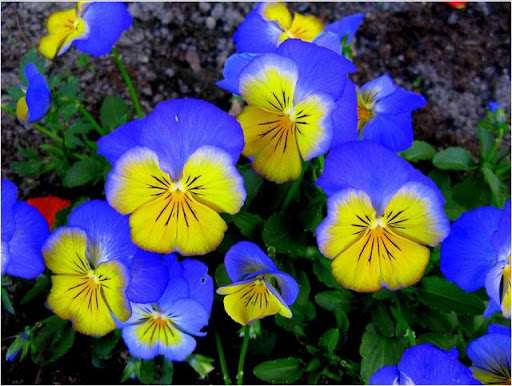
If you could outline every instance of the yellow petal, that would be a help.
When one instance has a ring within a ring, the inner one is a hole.
[[[282,3],[264,3],[262,7],[262,15],[266,20],[270,21],[274,21],[278,23],[280,27],[284,30],[290,28],[292,22],[292,18],[290,13],[287,7]]]
[[[194,152],[187,161],[184,167],[183,173],[183,177],[180,182],[192,196],[197,201],[213,209],[218,212],[225,212],[231,214],[237,213],[243,205],[246,196],[242,177],[240,176],[238,172],[230,155],[217,148],[207,146],[203,146]]]
[[[44,260],[47,267],[55,274],[78,275],[87,275],[91,268],[89,262],[86,257],[87,237],[85,231],[78,228],[73,228],[62,228],[51,236],[42,251]]]
[[[296,13],[294,16],[291,27],[288,30],[289,37],[309,42],[313,41],[316,37],[322,33],[324,29],[324,26],[321,20],[314,16],[310,15],[303,15]]]
[[[128,283],[127,279],[129,274],[121,263],[114,261],[109,261],[99,265],[95,271],[95,274],[99,281],[101,294],[112,313],[121,321],[125,321],[130,317],[131,313],[130,307],[125,293]]]
[[[287,305],[283,303],[269,290],[265,281],[256,278],[254,281],[242,284],[236,284],[219,288],[216,292],[221,295],[227,295],[224,299],[224,304],[227,314],[236,322],[244,326],[256,320],[270,315],[274,315],[278,313],[287,318],[291,318],[292,314]]]
[[[275,113],[270,112],[254,106],[247,106],[238,118],[243,130],[246,143],[243,152],[244,156],[254,157],[252,165],[255,171],[270,180],[280,183],[294,180],[300,177],[302,169],[301,159],[297,145],[297,133],[296,126],[292,124],[288,117]]]
[[[130,217],[130,223],[132,240],[143,249],[161,253],[168,253],[176,250],[185,255],[200,255],[213,251],[220,243],[227,228],[226,222],[215,211],[196,201],[188,194],[179,190],[141,206]]]
[[[17,101],[16,110],[16,114],[20,122],[24,123],[27,120],[28,116],[28,106],[26,102],[26,97],[24,96]]]
[[[371,204],[370,198],[363,191],[350,189],[333,196],[329,201],[329,213],[327,218],[317,230],[317,239],[320,250],[324,256],[333,259],[365,235],[368,228],[375,220],[375,212]]]
[[[386,207],[383,218],[387,225],[394,233],[416,242],[424,245],[435,246],[446,237],[448,230],[448,224],[441,207],[437,203],[437,197],[432,197],[434,193],[427,187],[422,184],[416,183],[408,183],[401,188],[391,199]],[[434,213],[435,206],[439,206],[437,213]]]
[[[117,162],[115,168],[110,174],[106,189],[106,193],[109,204],[122,214],[127,214],[131,213],[141,206],[165,195],[171,190],[174,185],[168,173],[163,172],[160,167],[156,153],[146,148],[137,147],[126,152]]]
[[[169,318],[161,316],[159,317],[155,317],[149,316],[147,320],[136,328],[135,335],[138,339],[139,343],[152,347],[157,344],[161,344],[168,347],[171,346],[178,346],[183,340],[183,333],[174,327]]]

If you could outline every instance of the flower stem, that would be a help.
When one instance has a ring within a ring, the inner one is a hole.
[[[493,158],[501,143],[503,138],[504,132],[503,130],[499,130],[498,137],[496,138],[492,148],[487,157],[485,161],[487,161],[492,162]]]
[[[47,128],[39,124],[34,124],[31,126],[40,132],[51,138],[60,144],[64,143],[63,142],[62,138],[61,138]],[[17,117],[16,112],[8,107],[3,105],[2,104],[1,109],[14,116],[15,117]]]
[[[76,100],[72,100],[75,104],[75,105],[79,111],[83,116],[100,135],[101,136],[105,135],[107,133],[95,119],[87,110],[80,101]]]
[[[218,332],[215,332],[216,341],[219,357],[219,359],[223,376],[224,384],[227,385],[231,385],[232,382],[229,376],[226,361],[222,344],[220,336]]]
[[[243,370],[245,358],[248,346],[250,333],[249,332],[249,326],[245,326],[243,330],[244,336],[239,359],[237,375],[237,384],[242,386],[243,382],[243,378],[244,372]]]
[[[138,98],[137,93],[134,86],[132,81],[122,61],[120,56],[114,46],[112,49],[112,54],[115,61],[128,88],[133,104],[135,110],[138,118],[144,117],[144,114],[141,108],[140,102]]]

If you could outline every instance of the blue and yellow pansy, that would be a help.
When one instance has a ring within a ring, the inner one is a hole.
[[[278,270],[272,260],[254,243],[242,241],[232,246],[225,256],[225,264],[226,270],[233,284],[217,288],[217,294],[226,295],[224,299],[224,307],[229,316],[238,323],[245,326],[259,319],[272,315],[279,314],[287,318],[292,318],[292,313],[289,306],[294,303],[299,291],[298,283],[291,276]],[[280,292],[275,288],[279,288]]]
[[[470,342],[467,347],[466,352],[473,364],[470,369],[472,370],[473,376],[484,384],[511,384],[511,328],[500,325],[491,324],[489,325],[487,334]]]
[[[208,267],[199,261],[187,259],[180,263],[173,254],[164,256],[164,260],[168,270],[169,280],[167,288],[158,301],[150,304],[138,304],[132,303],[132,317],[121,325],[123,338],[131,354],[136,357],[148,360],[158,355],[164,355],[167,360],[178,361],[183,361],[194,351],[196,344],[194,336],[203,336],[207,334],[201,331],[203,327],[207,326],[213,301],[213,280],[208,274]]]
[[[143,249],[161,253],[177,251],[183,255],[199,255],[213,251],[222,241],[227,226],[219,213],[235,214],[241,209],[246,197],[243,180],[235,166],[243,146],[243,138],[240,126],[233,117],[204,101],[191,99],[162,102],[145,118],[128,123],[98,141],[98,153],[104,155],[115,167],[108,177],[105,190],[108,202],[121,214],[130,214],[130,224],[132,240]]]
[[[74,328],[79,332],[90,335],[105,335],[116,328],[115,319],[126,320],[132,315],[129,301],[148,302],[155,301],[161,296],[167,285],[168,279],[167,272],[159,256],[138,249],[130,240],[128,218],[119,214],[103,201],[90,201],[79,206],[69,215],[68,226],[59,228],[49,237],[42,250],[46,267],[52,271],[52,286],[48,299],[48,305],[59,318],[72,320]]]
[[[439,349],[439,348],[429,343],[425,343],[410,348],[404,351],[398,365],[384,366],[378,370],[370,379],[369,385],[457,385],[480,384],[480,382],[473,377],[471,371],[458,360],[459,353],[456,347],[448,351]]]
[[[461,288],[467,291],[475,291],[484,285],[490,300],[484,315],[488,316],[500,310],[505,318],[510,318],[511,312],[511,209],[509,200],[503,210],[493,207],[481,207],[465,213],[452,224],[451,232],[441,246],[441,270],[447,279],[455,283]]]
[[[47,221],[35,208],[25,202],[17,200],[18,194],[16,185],[12,182],[8,180],[2,179],[1,184],[1,268],[2,274],[7,274],[25,279],[32,279],[38,276],[44,271],[45,267],[40,247],[44,244],[50,233]]]
[[[395,152],[407,150],[412,144],[413,140],[412,111],[425,106],[426,100],[423,96],[396,86],[389,75],[384,75],[367,83],[359,88],[350,81],[346,84],[347,89],[337,104],[337,108],[333,118],[345,127],[345,131],[337,130],[333,142],[333,146],[345,142],[345,132],[356,132],[360,139],[373,140]],[[354,93],[356,97],[356,103],[354,106]]]
[[[373,141],[352,141],[334,148],[326,158],[324,172],[317,183],[328,196],[328,215],[316,230],[318,246],[325,257],[333,260],[331,267],[335,279],[344,286],[359,292],[375,292],[383,287],[394,290],[409,286],[420,280],[428,263],[430,255],[429,247],[434,247],[445,238],[449,231],[449,222],[443,211],[444,200],[441,193],[434,183],[401,158]]]
[[[132,23],[132,18],[123,2],[78,2],[76,8],[58,11],[51,14],[46,23],[48,34],[40,39],[39,50],[45,57],[52,59],[65,53],[73,43],[79,51],[98,57],[109,53],[123,32],[129,29]]]
[[[352,40],[360,24],[364,18],[364,14],[351,15],[337,22],[325,26],[323,21],[313,15],[303,15],[299,13],[292,15],[285,4],[277,2],[259,3],[247,16],[238,28],[233,37],[238,53],[248,53],[259,54],[272,52],[282,43],[288,39],[297,39],[331,48],[339,54],[341,49],[341,40],[346,36],[348,44]]]
[[[17,117],[22,124],[26,126],[29,123],[39,120],[45,116],[50,106],[50,90],[44,76],[40,74],[36,67],[33,63],[29,63],[24,67],[24,72],[27,83],[27,86],[20,86],[20,87],[24,94],[17,102],[16,109],[16,113]]]
[[[275,52],[255,57],[241,69],[240,73],[232,85],[248,104],[237,118],[243,128],[245,143],[243,154],[250,159],[254,170],[269,180],[279,183],[295,180],[301,175],[302,163],[327,152],[330,148],[333,134],[333,125],[331,114],[336,100],[340,98],[343,92],[348,73],[356,70],[351,62],[327,49],[308,43],[293,39],[288,39]]]

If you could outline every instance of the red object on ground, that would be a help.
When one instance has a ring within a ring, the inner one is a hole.
[[[56,216],[57,212],[66,208],[71,205],[71,201],[56,197],[48,196],[50,197],[45,197],[33,198],[26,201],[29,204],[38,209],[48,222],[50,229],[52,229],[54,225],[56,220]]]
[[[468,2],[464,1],[447,1],[446,3],[450,5],[454,8],[459,9],[465,9],[467,5]]]

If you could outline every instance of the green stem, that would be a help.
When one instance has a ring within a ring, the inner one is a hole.
[[[76,100],[72,100],[77,108],[83,116],[100,135],[101,136],[105,135],[107,133],[96,120],[87,110],[80,101]]]
[[[391,307],[391,312],[397,322],[406,332],[406,336],[409,340],[409,344],[411,347],[417,345],[415,337],[414,332],[407,321],[404,317],[401,310],[401,305],[396,293],[393,293],[392,300],[396,307]]]
[[[61,138],[50,130],[39,124],[33,124],[32,127],[51,138],[60,144],[64,143],[63,142],[62,138]],[[18,117],[15,111],[6,106],[2,105],[1,109],[14,116],[14,117]]]
[[[282,207],[283,210],[286,210],[295,196],[295,195],[299,188],[303,178],[304,178],[305,173],[309,166],[309,162],[305,162],[302,166],[302,171],[300,177],[296,180],[292,182],[288,191],[284,199]]]
[[[492,161],[492,160],[501,143],[504,134],[504,130],[499,130],[498,136],[495,141],[491,150],[485,161],[493,162]]]
[[[237,384],[242,386],[243,382],[243,376],[244,372],[243,370],[245,358],[248,346],[250,333],[249,332],[249,326],[245,326],[243,331],[244,335],[243,341],[240,353],[237,375]]]
[[[141,107],[135,88],[131,79],[122,61],[120,56],[114,46],[112,49],[112,54],[116,63],[127,86],[133,103],[133,106],[136,112],[138,118],[145,117]]]
[[[232,382],[229,376],[226,361],[222,344],[220,336],[218,332],[216,331],[215,333],[216,341],[219,357],[219,359],[223,376],[224,384],[227,385],[231,385]]]

